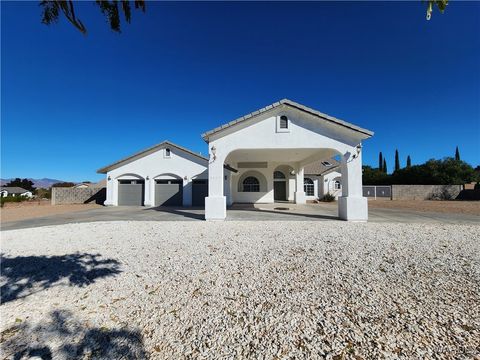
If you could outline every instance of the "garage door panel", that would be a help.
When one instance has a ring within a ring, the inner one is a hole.
[[[118,205],[123,206],[143,206],[144,202],[144,184],[119,184],[118,189]]]
[[[194,180],[192,183],[192,206],[205,206],[205,197],[208,197],[208,181],[206,180]]]
[[[156,183],[155,186],[155,206],[182,206],[183,202],[183,184],[177,183]]]

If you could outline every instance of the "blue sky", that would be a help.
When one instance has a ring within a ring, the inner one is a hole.
[[[77,14],[90,31],[85,37],[64,20],[49,27],[41,24],[38,2],[2,2],[1,127],[1,177],[47,177],[76,181],[101,179],[95,169],[166,139],[205,154],[208,148],[200,137],[201,133],[285,97],[374,131],[376,136],[364,142],[364,163],[377,166],[378,151],[384,151],[390,170],[393,166],[395,148],[399,149],[402,165],[409,153],[414,164],[433,158],[453,156],[457,144],[463,159],[475,166],[480,163],[480,2],[451,2],[445,14],[435,11],[431,21],[425,21],[425,4],[420,2],[350,2],[266,3],[246,2],[224,3],[148,3],[146,13],[134,11],[131,25],[124,25],[122,34],[112,33],[95,5],[77,2]]]

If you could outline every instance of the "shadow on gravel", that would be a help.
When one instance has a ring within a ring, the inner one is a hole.
[[[18,324],[2,332],[2,353],[15,360],[35,358],[44,360],[57,359],[76,359],[80,358],[97,359],[146,359],[147,355],[144,349],[142,336],[138,330],[120,329],[113,329],[90,327],[86,327],[67,310],[56,310],[51,313],[49,318],[44,321],[39,325],[33,326],[28,323]]]
[[[102,259],[100,254],[75,253],[74,254],[59,256],[27,256],[9,257],[2,254],[0,262],[1,274],[0,303],[4,303],[25,297],[39,291],[52,287],[61,283],[71,286],[77,286],[82,287],[94,283],[97,279],[109,276],[114,276],[120,273],[120,264],[117,260],[111,259]]]

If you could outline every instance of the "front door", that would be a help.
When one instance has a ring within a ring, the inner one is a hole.
[[[274,181],[274,200],[285,201],[287,200],[286,193],[286,181]]]

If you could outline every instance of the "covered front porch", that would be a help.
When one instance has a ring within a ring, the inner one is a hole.
[[[227,215],[227,208],[265,211],[266,209],[275,213],[283,212],[294,215],[298,208],[303,211],[312,209],[290,205],[304,205],[309,200],[313,200],[319,197],[317,192],[309,192],[309,187],[305,185],[305,166],[316,161],[326,161],[334,157],[338,157],[341,163],[340,170],[343,181],[343,195],[338,200],[338,207],[333,215],[330,210],[325,218],[363,221],[367,219],[367,206],[366,199],[362,197],[361,168],[361,147],[353,147],[354,156],[349,152],[342,154],[337,150],[329,148],[287,149],[240,149],[230,152],[222,162],[218,161],[219,166],[215,164],[219,159],[216,148],[213,146],[215,154],[210,157],[215,160],[209,163],[209,197],[206,198],[206,219],[225,219]],[[350,208],[356,213],[348,212],[348,201],[355,201],[364,203]],[[218,191],[222,187],[222,196],[210,196]],[[318,210],[311,213],[318,218]],[[335,205],[330,205],[326,207],[331,210]],[[281,209],[280,203],[287,209]],[[218,181],[215,185],[215,179],[223,179]],[[251,204],[256,206],[241,206]]]
[[[231,152],[224,162],[237,171],[225,171],[225,193],[227,205],[231,205],[235,203],[246,204],[271,204],[275,202],[289,202],[297,204],[304,204],[308,200],[318,199],[318,179],[305,178],[304,167],[315,160],[326,160],[338,154],[330,149],[299,149],[295,150],[287,149],[249,149],[247,150],[238,150]]]

